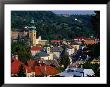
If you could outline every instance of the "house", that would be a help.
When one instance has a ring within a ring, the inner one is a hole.
[[[43,64],[40,66],[35,66],[35,76],[51,76],[55,75],[59,73],[59,71],[53,67],[48,65]]]
[[[74,41],[78,43],[82,43],[83,40],[84,44],[88,45],[91,44],[92,45],[93,44],[97,44],[99,41],[100,43],[99,39],[94,38],[90,38],[80,37],[76,37],[78,38],[74,38]]]
[[[24,64],[25,71],[26,75],[26,77],[34,77],[35,75],[35,67],[36,61],[31,59],[27,61],[27,64]]]
[[[51,43],[60,43],[62,41],[58,40],[51,40]]]
[[[35,65],[31,66],[27,65],[29,66],[25,65],[26,73],[26,77],[30,77],[41,76],[48,76],[53,75],[51,76],[58,74],[60,72],[58,70],[51,66],[47,65],[43,63],[39,63],[39,65]]]
[[[72,67],[74,68],[70,68],[64,69],[66,70],[62,72],[58,74],[58,75],[66,77],[83,77],[94,76],[95,73],[94,72],[92,69],[86,69],[80,68],[76,68]]]
[[[75,40],[74,41],[78,43],[78,44],[82,44],[82,41],[86,38],[82,37],[77,37],[73,39]]]
[[[14,55],[12,56],[11,67],[11,76],[17,76],[18,72],[19,74],[21,64],[23,63],[19,61],[18,56],[19,55]]]
[[[66,49],[68,50],[67,51],[69,55],[72,55],[75,51],[74,47],[70,47]]]
[[[74,49],[75,52],[80,49],[80,45],[76,43],[75,43],[71,45]]]
[[[43,46],[47,44],[48,42],[48,40],[43,40],[42,41],[41,36],[40,37],[35,29],[31,30],[29,32],[29,37],[31,41],[31,45],[34,46],[36,46],[36,44],[41,44]]]
[[[41,41],[37,42],[43,46],[47,44],[48,44],[48,40],[39,40]]]
[[[26,76],[27,77],[34,77],[35,75],[34,67],[28,66],[30,65],[26,66],[25,64],[24,68],[25,66]]]
[[[82,45],[76,42],[71,42],[70,46],[74,48],[75,50],[75,51],[80,49],[80,45]]]
[[[37,53],[35,57],[35,59],[40,58],[46,60],[53,60],[53,54],[48,54],[44,51],[40,51],[42,52]]]
[[[20,38],[21,41],[22,39],[23,41],[24,37],[28,36],[28,32],[26,31],[20,31],[22,32],[16,31],[11,31],[11,39],[14,43],[15,42]]]
[[[30,48],[32,56],[33,56],[37,55],[35,54],[38,53],[43,49],[41,47],[35,46],[31,46],[31,50]]]
[[[83,75],[83,69],[77,68],[70,68],[72,69],[68,68],[70,69],[64,69],[66,70],[62,72],[58,74],[58,75],[66,77],[83,77],[84,73]]]
[[[98,59],[93,59],[91,62],[91,64],[100,64],[100,60]]]
[[[91,69],[85,69],[83,70],[84,74],[84,77],[93,76],[95,76],[95,74],[93,70]]]
[[[59,58],[61,53],[63,50],[63,48],[58,46],[59,47],[55,46],[57,47],[53,47],[51,50],[51,51],[53,54],[53,56]]]
[[[87,38],[84,40],[84,44],[88,45],[91,44],[89,45],[96,44],[97,44],[97,40],[93,38]]]

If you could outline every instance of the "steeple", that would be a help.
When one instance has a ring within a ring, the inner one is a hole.
[[[29,30],[29,37],[31,41],[31,45],[34,46],[36,45],[36,29],[34,19],[32,19],[30,23],[30,26],[27,26]]]
[[[36,29],[34,19],[32,19],[31,22],[31,29],[34,30]]]

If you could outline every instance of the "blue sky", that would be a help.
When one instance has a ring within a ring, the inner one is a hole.
[[[87,11],[89,10],[85,11],[87,10],[82,11],[78,10],[79,11],[67,11],[69,10],[65,11],[67,10],[63,11],[62,10],[60,11],[51,11],[57,14],[84,14],[82,15],[89,14],[95,14],[94,11]]]

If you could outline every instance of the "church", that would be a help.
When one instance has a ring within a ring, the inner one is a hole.
[[[29,36],[31,43],[32,46],[37,46],[35,45],[41,44],[43,46],[47,44],[48,42],[48,40],[43,40],[42,41],[41,36],[38,36],[37,31],[34,29],[29,31]]]
[[[15,42],[19,40],[17,39],[24,40],[26,36],[27,38],[28,36],[29,41],[30,39],[30,44],[31,46],[35,46],[39,44],[43,46],[47,44],[48,42],[48,40],[42,40],[40,35],[39,37],[37,30],[36,32],[36,27],[34,25],[34,20],[31,21],[31,26],[25,26],[23,30],[24,31],[11,31],[11,38],[12,42]],[[21,30],[21,29],[20,28],[20,30]],[[26,31],[25,32],[25,30],[26,30]]]

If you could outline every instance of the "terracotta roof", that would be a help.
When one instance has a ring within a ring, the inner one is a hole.
[[[59,73],[59,71],[53,67],[51,66],[45,65],[41,65],[43,66],[35,66],[35,73],[37,76],[42,75],[42,73],[45,75],[55,75]]]
[[[52,43],[59,43],[61,41],[59,40],[51,40]]]
[[[73,38],[75,39],[86,40],[95,40],[95,38],[90,38],[80,37],[76,37],[78,38]]]
[[[22,63],[18,60],[14,58],[12,59],[13,61],[11,64],[11,74],[17,74],[19,71],[20,66]]]
[[[35,64],[35,61],[30,59],[30,60],[27,61],[28,66],[31,66]]]
[[[31,47],[31,51],[39,51],[43,48],[40,47],[35,46]]]
[[[42,75],[42,70],[41,72],[40,66],[35,66],[35,75],[38,76]]]
[[[28,66],[24,65],[24,67],[28,74],[29,73],[34,72],[34,68],[33,68],[30,66]]]

